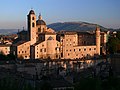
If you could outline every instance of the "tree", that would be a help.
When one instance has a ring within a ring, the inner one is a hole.
[[[8,56],[7,54],[8,60],[15,60],[16,56],[12,54],[8,54]]]
[[[0,60],[6,60],[6,55],[4,55],[4,54],[1,50],[0,55]]]
[[[120,43],[120,35],[118,33],[117,37],[110,37],[107,44],[108,50],[108,52],[112,54],[117,53],[117,52],[119,49],[118,48],[120,47],[118,47]]]

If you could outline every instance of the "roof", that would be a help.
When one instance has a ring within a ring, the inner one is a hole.
[[[56,35],[56,33],[54,32],[41,32],[43,33],[39,33],[39,35]]]
[[[29,15],[31,14],[35,14],[34,10],[30,10]]]
[[[18,41],[17,43],[13,44],[13,46],[17,46],[25,43],[28,41]]]
[[[44,41],[39,41],[32,45],[33,46],[35,46],[45,41],[43,40]]]
[[[36,23],[38,25],[46,25],[45,21],[41,20],[37,20]]]
[[[76,32],[80,35],[93,35],[95,33],[85,32]]]
[[[8,44],[0,44],[0,47],[10,47],[12,45]]]
[[[54,40],[53,37],[50,36],[47,40]]]

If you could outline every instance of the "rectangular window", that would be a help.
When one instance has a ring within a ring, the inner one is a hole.
[[[40,49],[40,52],[42,52],[42,49]]]
[[[45,47],[44,52],[46,52],[46,48]]]
[[[42,47],[44,47],[44,44],[42,44]]]
[[[91,51],[91,48],[88,50]]]
[[[34,21],[32,24],[32,27],[35,27]]]
[[[69,57],[69,52],[68,55]]]

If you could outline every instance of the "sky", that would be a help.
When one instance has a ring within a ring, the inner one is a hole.
[[[40,12],[42,16],[44,21],[48,24],[59,22],[79,21],[81,21],[98,24],[103,26],[107,28],[112,28],[117,29],[115,28],[120,28],[120,0],[1,0],[0,3],[0,29],[22,29],[24,26],[27,30],[27,16],[30,10],[32,9],[34,10],[37,18]]]

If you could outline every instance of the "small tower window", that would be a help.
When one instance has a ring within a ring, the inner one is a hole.
[[[32,17],[32,20],[34,20],[34,17]]]
[[[32,27],[35,27],[35,25],[36,24],[32,23]]]

